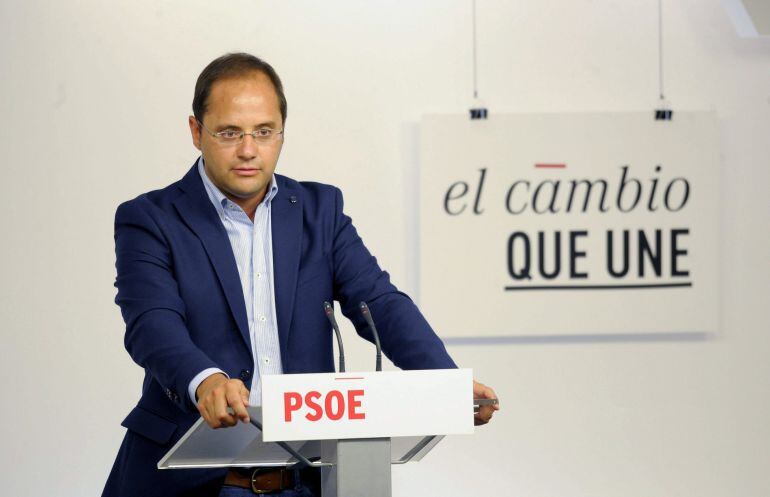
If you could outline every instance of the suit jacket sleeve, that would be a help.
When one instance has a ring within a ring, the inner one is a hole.
[[[115,227],[116,262],[117,276],[115,284],[118,290],[116,298],[126,324],[125,345],[133,360],[148,371],[164,388],[167,396],[183,410],[191,412],[197,410],[186,392],[189,384],[195,375],[205,369],[219,367],[193,343],[186,325],[186,312],[172,268],[172,255],[162,229],[163,216],[143,195],[136,199],[120,205],[116,212]]]
[[[353,322],[359,335],[372,342],[373,337],[358,309],[358,303],[366,301],[379,332],[383,352],[400,369],[437,369],[457,367],[442,343],[411,299],[390,283],[389,275],[379,267],[374,256],[367,250],[348,216],[343,213],[343,198],[339,189],[334,188],[335,220],[332,247],[334,271],[334,298],[340,302],[343,314]]]

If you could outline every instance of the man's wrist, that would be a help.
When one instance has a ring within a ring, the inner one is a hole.
[[[215,374],[221,374],[226,378],[230,378],[226,373],[218,368],[207,368],[196,375],[190,382],[188,388],[188,394],[194,405],[197,405],[198,401],[198,390],[204,380]]]

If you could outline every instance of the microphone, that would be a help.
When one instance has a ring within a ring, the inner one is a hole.
[[[366,321],[372,332],[375,340],[376,352],[376,371],[382,371],[381,347],[380,344],[379,336],[372,318],[369,308],[365,302],[361,302],[359,305],[359,308],[363,317]]]
[[[344,350],[340,332],[338,325],[334,316],[334,312],[333,307],[327,300],[323,304],[325,313],[327,317],[330,322],[335,333],[338,345],[339,351],[339,372],[345,372],[345,367]]]

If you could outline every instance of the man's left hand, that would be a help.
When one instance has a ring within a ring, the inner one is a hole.
[[[487,424],[491,419],[495,411],[499,410],[499,404],[480,406],[479,412],[474,414],[474,425],[480,425]],[[492,388],[474,380],[473,383],[473,399],[495,399],[497,396]]]

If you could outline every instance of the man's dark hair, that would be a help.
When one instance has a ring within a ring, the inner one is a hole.
[[[207,101],[211,88],[215,82],[226,79],[242,77],[254,72],[262,73],[269,78],[278,96],[280,110],[283,124],[285,124],[287,113],[287,103],[280,78],[271,65],[259,58],[247,53],[230,53],[219,57],[207,65],[200,74],[196,82],[192,107],[194,116],[201,123],[207,108]]]

